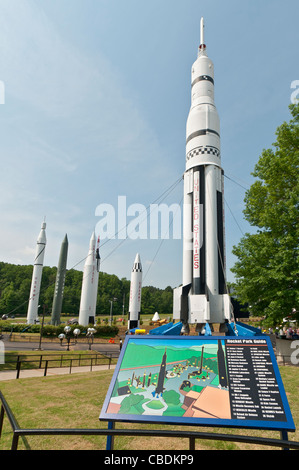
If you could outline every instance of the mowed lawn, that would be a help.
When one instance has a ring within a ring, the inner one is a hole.
[[[114,371],[107,370],[99,372],[75,373],[62,376],[50,376],[39,378],[29,378],[0,382],[0,388],[15,416],[21,428],[107,428],[107,423],[98,421],[99,415]],[[30,436],[19,440],[19,449],[46,450],[104,450],[106,446],[106,437],[90,436],[40,436],[34,437]],[[188,450],[189,443],[188,439],[176,438],[122,437],[116,436],[114,449],[119,450]],[[279,438],[279,432],[270,431],[209,428],[168,426],[127,423],[117,423],[116,428],[142,428],[202,431]],[[280,367],[280,372],[282,377],[295,424],[299,428],[299,368],[294,366]],[[215,441],[196,440],[196,450],[213,449],[233,450],[266,449],[262,446]],[[0,443],[0,450],[9,450],[11,445],[12,437],[11,429],[6,416]],[[294,433],[289,433],[289,440],[299,441],[299,430]]]

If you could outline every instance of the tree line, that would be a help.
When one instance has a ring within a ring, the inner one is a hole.
[[[29,299],[33,267],[32,265],[16,265],[4,262],[0,262],[0,316],[5,315],[22,315],[27,316],[27,312]],[[99,278],[97,304],[96,311],[96,315],[110,315],[111,302],[113,302],[113,315],[117,315],[121,316],[128,313],[129,303],[130,281],[125,278],[120,279],[115,275],[99,272]],[[141,313],[154,315],[155,311],[162,313],[171,314],[172,310],[173,294],[173,289],[169,286],[165,289],[161,289],[151,286],[146,286],[142,288],[141,306]],[[62,309],[62,314],[68,314],[72,316],[78,316],[79,312],[82,284],[83,272],[74,269],[66,270],[64,294]],[[39,313],[41,316],[43,305],[45,305],[45,313],[50,314],[52,310],[52,305],[56,278],[57,268],[44,266],[43,270],[39,302],[41,306]]]

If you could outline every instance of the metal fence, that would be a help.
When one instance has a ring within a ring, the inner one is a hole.
[[[44,376],[47,376],[48,370],[52,368],[67,368],[70,375],[77,367],[82,367],[84,366],[89,367],[89,371],[93,371],[95,366],[102,365],[106,365],[109,370],[112,364],[112,360],[118,358],[119,352],[102,351],[103,352],[90,355],[82,354],[76,354],[72,356],[68,355],[68,356],[62,354],[52,355],[43,354],[36,356],[25,356],[26,360],[22,355],[17,355],[14,360],[6,360],[5,363],[7,367],[10,363],[12,367],[4,370],[16,370],[16,374],[15,378],[19,380],[22,370],[35,369],[44,370]],[[290,358],[290,356],[285,356],[279,355],[278,365],[284,365],[282,366],[292,365]]]
[[[189,443],[189,450],[194,452],[196,439],[205,440],[213,440],[231,442],[250,443],[248,444],[276,447],[284,449],[299,449],[299,442],[292,441],[288,440],[287,433],[283,430],[281,434],[282,439],[276,439],[261,437],[201,432],[187,431],[163,430],[135,429],[116,429],[113,425],[111,429],[80,429],[76,428],[70,429],[45,429],[21,428],[1,391],[0,392],[1,407],[0,416],[0,439],[2,434],[4,416],[6,415],[10,424],[13,433],[11,445],[11,450],[17,450],[20,438],[25,439],[25,436],[52,436],[56,435],[67,436],[65,435],[73,436],[77,435],[84,436],[107,436],[110,440],[110,449],[113,450],[113,441],[116,436],[159,437],[162,438],[181,438],[188,439]]]
[[[65,367],[69,369],[69,373],[72,373],[73,368],[78,367],[86,366],[90,368],[89,370],[92,371],[94,366],[101,365],[107,365],[108,369],[111,369],[112,359],[113,359],[118,357],[118,353],[114,352],[104,351],[105,352],[90,354],[76,354],[72,356],[60,354],[49,355],[45,354],[31,356],[26,356],[18,355],[12,360],[6,360],[5,365],[11,365],[11,370],[16,370],[16,379],[20,378],[21,370],[36,369],[44,369],[44,376],[46,376],[49,368],[61,368]]]

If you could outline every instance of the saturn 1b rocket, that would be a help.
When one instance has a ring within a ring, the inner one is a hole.
[[[27,324],[34,324],[38,319],[38,311],[41,282],[43,266],[44,257],[46,244],[46,235],[45,231],[47,223],[43,222],[41,228],[37,241],[35,257],[33,271],[29,302],[27,316]]]
[[[140,256],[137,252],[135,259],[132,270],[131,275],[130,293],[129,308],[129,314],[128,329],[138,328],[140,325],[140,317],[141,301],[142,279],[142,268]]]
[[[87,256],[84,267],[82,285],[80,305],[79,316],[79,324],[83,326],[87,326],[95,323],[96,306],[98,289],[98,283],[100,266],[99,243],[99,237],[96,245],[96,239],[94,231],[90,240],[88,256]]]
[[[204,39],[204,25],[202,17],[201,22],[201,37],[197,60],[193,63],[191,78],[191,106],[186,127],[186,169],[184,175],[183,241],[183,280],[182,285],[174,290],[174,303],[173,318],[179,320],[183,323],[182,332],[189,332],[188,324],[196,324],[199,331],[204,323],[219,323],[223,325],[231,319],[231,307],[229,295],[226,290],[225,275],[225,243],[224,236],[223,171],[221,167],[220,152],[220,123],[214,100],[214,70],[213,63],[207,55]]]

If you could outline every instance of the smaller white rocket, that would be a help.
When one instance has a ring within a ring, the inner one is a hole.
[[[135,259],[132,270],[131,276],[130,293],[129,310],[129,314],[128,329],[139,328],[140,324],[140,313],[141,301],[142,279],[142,268],[140,256],[137,252]]]
[[[38,319],[38,309],[40,290],[42,274],[44,257],[46,244],[46,235],[45,231],[47,223],[43,222],[41,228],[37,241],[33,272],[32,279],[29,301],[27,316],[27,324],[34,324]]]
[[[100,266],[99,243],[99,238],[98,238],[96,247],[96,237],[94,231],[90,240],[88,255],[84,266],[79,314],[79,324],[83,326],[87,326],[95,323],[96,304],[97,300],[99,272]]]

